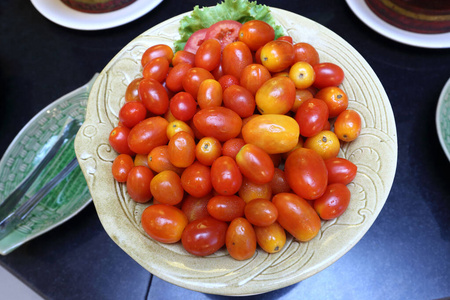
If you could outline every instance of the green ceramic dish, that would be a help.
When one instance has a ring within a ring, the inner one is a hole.
[[[87,101],[91,87],[97,76],[96,74],[93,79],[85,85],[55,101],[46,107],[32,119],[28,123],[17,135],[4,154],[0,162],[0,204],[36,166],[54,144],[68,117],[84,121]],[[91,197],[84,176],[78,166],[72,173],[54,188],[38,205],[24,221],[12,233],[0,240],[0,254],[6,255],[24,243],[40,235],[61,224],[75,215],[91,202]],[[62,147],[35,181],[21,201],[19,205],[34,194],[47,182],[57,174],[75,157],[74,144],[74,136],[62,146]]]

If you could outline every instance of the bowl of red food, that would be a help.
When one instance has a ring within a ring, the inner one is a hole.
[[[76,138],[75,145],[78,160],[85,176],[102,225],[115,243],[152,274],[181,287],[210,294],[243,295],[263,293],[295,284],[323,270],[341,257],[356,244],[373,224],[388,197],[395,173],[397,157],[396,125],[389,100],[379,79],[364,58],[342,38],[318,23],[288,11],[261,6],[271,18],[263,20],[273,29],[273,35],[251,33],[267,25],[237,18],[233,20],[241,23],[233,41],[223,41],[217,33],[197,32],[204,28],[193,26],[208,11],[197,7],[193,11],[174,17],[151,28],[128,43],[101,72],[90,93],[85,121]],[[225,22],[219,28],[232,31],[236,23]],[[225,5],[237,5],[231,1],[225,1]]]

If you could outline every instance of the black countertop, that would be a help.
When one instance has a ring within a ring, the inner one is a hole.
[[[450,297],[450,165],[438,141],[435,123],[435,111],[440,92],[450,75],[450,50],[418,48],[401,44],[386,38],[373,31],[358,19],[344,1],[328,0],[306,1],[261,1],[260,3],[293,11],[324,25],[342,37],[357,49],[372,67],[384,86],[392,105],[397,125],[398,145],[398,163],[395,179],[387,201],[376,221],[360,242],[338,261],[323,271],[297,284],[254,298],[265,299],[434,299]],[[49,21],[38,12],[29,1],[2,0],[0,4],[1,29],[0,68],[0,122],[1,134],[0,150],[1,156],[20,129],[37,113],[54,100],[84,84],[97,72],[101,71],[113,56],[132,39],[151,27],[169,18],[191,10],[197,4],[204,6],[214,5],[211,1],[191,0],[180,1],[165,0],[151,12],[128,24],[116,28],[97,31],[81,31],[64,28]],[[81,213],[55,229],[29,242],[8,255],[0,258],[0,263],[42,296],[51,299],[221,299],[226,297],[204,294],[184,289],[165,282],[149,273],[129,257],[109,238],[99,222],[94,206],[90,204]]]

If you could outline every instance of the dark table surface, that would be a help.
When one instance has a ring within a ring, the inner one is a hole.
[[[323,271],[299,283],[255,298],[264,299],[434,299],[450,297],[450,165],[438,141],[435,123],[435,111],[440,92],[450,75],[450,49],[425,49],[404,45],[386,38],[373,31],[357,18],[343,0],[289,1],[261,1],[260,3],[289,10],[311,19],[329,28],[353,45],[370,64],[381,81],[389,97],[396,119],[398,138],[398,163],[395,179],[388,199],[378,218],[360,242],[338,261]],[[0,4],[0,64],[0,129],[0,151],[2,155],[19,130],[37,113],[54,100],[82,85],[103,68],[116,53],[132,39],[151,27],[171,17],[190,10],[197,4],[204,6],[214,5],[213,1],[189,0],[165,0],[151,12],[133,22],[116,28],[97,31],[81,31],[64,28],[44,18],[29,1],[2,0]],[[94,206],[90,204],[79,214],[64,224],[24,245],[8,255],[0,258],[1,264],[46,299],[222,299],[221,296],[208,295],[184,289],[165,282],[148,272],[130,258],[109,238],[99,222]]]

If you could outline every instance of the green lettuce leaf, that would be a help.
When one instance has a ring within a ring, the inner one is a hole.
[[[257,1],[239,0],[224,0],[223,2],[211,7],[205,7],[201,8],[197,5],[189,16],[186,16],[181,20],[179,29],[180,39],[174,43],[175,51],[182,50],[184,47],[189,37],[196,31],[200,29],[207,28],[219,21],[226,20],[234,20],[243,23],[255,19],[264,21],[271,25],[275,30],[275,39],[286,34],[280,26],[276,24],[274,19],[270,13],[270,9],[265,5],[257,4]]]

